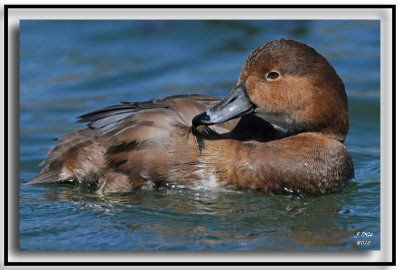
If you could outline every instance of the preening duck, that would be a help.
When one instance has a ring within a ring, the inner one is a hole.
[[[27,184],[70,181],[88,184],[96,188],[98,193],[128,192],[140,188],[155,188],[168,183],[190,185],[202,183],[235,189],[260,190],[278,193],[302,193],[325,194],[339,191],[354,174],[351,156],[343,144],[349,128],[347,96],[343,82],[326,59],[310,46],[292,39],[278,39],[262,44],[251,52],[243,65],[237,84],[225,99],[204,95],[179,95],[139,102],[126,102],[97,110],[79,117],[79,122],[88,122],[87,127],[58,138],[59,143],[47,155],[43,162],[45,166],[37,176]]]

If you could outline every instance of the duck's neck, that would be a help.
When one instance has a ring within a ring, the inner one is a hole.
[[[329,138],[337,140],[343,143],[345,140],[348,132],[349,126],[348,115],[346,111],[346,114],[341,117],[336,117],[327,123],[326,127],[318,131],[321,133],[321,134]]]
[[[334,115],[330,118],[324,118],[319,121],[314,125],[308,123],[304,125],[304,123],[299,125],[294,128],[289,128],[287,132],[288,136],[309,132],[313,132],[321,134],[326,137],[336,140],[342,143],[345,141],[348,132],[349,126],[348,115],[347,111],[345,112],[341,112],[340,114]]]

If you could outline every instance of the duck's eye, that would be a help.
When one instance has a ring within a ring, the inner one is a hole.
[[[279,73],[275,71],[272,71],[268,73],[267,74],[266,76],[268,80],[275,80],[279,78],[280,76],[280,74]]]

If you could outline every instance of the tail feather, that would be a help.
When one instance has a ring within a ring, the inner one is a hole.
[[[24,184],[25,185],[35,184],[46,183],[51,183],[63,180],[61,178],[60,180],[59,173],[40,173],[34,178],[30,181]]]

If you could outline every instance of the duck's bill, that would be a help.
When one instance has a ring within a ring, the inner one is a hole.
[[[244,84],[237,86],[231,91],[227,97],[213,107],[202,113],[196,116],[192,120],[192,125],[195,127],[201,125],[211,125],[220,123],[239,117],[243,116],[250,113],[253,113],[255,109],[255,105],[251,102],[247,94]]]

